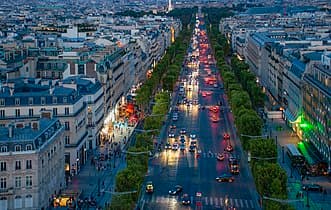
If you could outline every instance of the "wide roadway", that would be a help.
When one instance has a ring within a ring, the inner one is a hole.
[[[174,122],[170,114],[165,126],[167,127],[161,136],[164,136],[164,142],[170,141],[172,144],[175,140],[167,138],[170,125],[175,124],[177,128],[176,131],[176,137],[178,140],[180,128],[186,128],[187,132],[186,137],[186,150],[182,151],[164,150],[156,154],[150,161],[149,169],[145,181],[152,181],[155,189],[153,194],[143,194],[139,205],[144,209],[226,209],[231,206],[237,209],[259,209],[257,201],[254,197],[255,189],[254,183],[248,171],[247,161],[242,158],[242,150],[239,141],[235,133],[232,114],[229,109],[226,97],[222,88],[222,84],[215,65],[205,65],[201,63],[199,69],[198,84],[194,85],[185,84],[187,90],[185,94],[188,99],[198,98],[200,105],[206,107],[205,109],[199,108],[198,105],[179,105],[178,121]],[[216,182],[215,178],[224,173],[229,173],[227,158],[229,154],[225,154],[225,161],[218,161],[216,157],[218,153],[222,153],[229,142],[234,148],[232,155],[240,158],[240,175],[234,175],[235,179],[234,183],[220,183]],[[198,144],[198,148],[201,152],[200,157],[197,157],[197,151],[194,153],[188,152],[189,134],[193,132],[197,134]],[[168,195],[168,191],[177,184],[183,186],[183,193],[178,196],[172,196]],[[216,73],[218,88],[206,83],[205,79]],[[186,192],[191,199],[191,203],[188,207],[181,204],[181,195]],[[202,207],[196,207],[196,193],[201,191],[202,197]],[[208,107],[216,105],[221,101],[222,105],[217,113],[209,111]],[[186,78],[189,82],[191,69],[183,73],[180,78]],[[230,133],[230,142],[223,140],[223,133]],[[211,115],[217,116],[220,120],[216,123],[211,121]],[[175,102],[182,97],[176,92],[174,96],[176,98]],[[211,93],[212,95],[202,96],[203,91]],[[200,55],[200,57],[206,56],[210,49],[206,49],[206,55]],[[192,48],[187,51],[192,53]],[[187,91],[190,86],[192,91]],[[213,56],[208,60],[214,60]],[[196,73],[192,72],[193,78]],[[203,39],[199,39],[200,44]],[[211,70],[211,74],[207,73]]]

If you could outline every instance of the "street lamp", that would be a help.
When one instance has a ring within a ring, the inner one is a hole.
[[[307,202],[306,207],[310,208],[308,207],[310,207],[309,202],[309,194],[308,190],[306,190],[307,196]]]
[[[284,161],[285,157],[284,150],[284,146],[282,146],[282,162],[284,165],[285,161],[285,159]]]

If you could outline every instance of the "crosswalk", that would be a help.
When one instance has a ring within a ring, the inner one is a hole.
[[[255,209],[256,207],[254,204],[253,200],[249,199],[239,198],[216,197],[202,197],[201,201],[203,206],[218,207],[222,207],[231,206],[240,209]],[[171,195],[163,196],[158,196],[152,195],[151,197],[147,198],[146,198],[145,202],[150,203],[157,203],[161,204],[174,203],[178,201],[179,200],[178,196],[169,196]],[[191,199],[191,203],[194,204],[195,202],[193,195],[189,198]]]

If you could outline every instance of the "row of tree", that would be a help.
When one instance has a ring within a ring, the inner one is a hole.
[[[263,107],[264,95],[261,88],[257,85],[255,76],[249,70],[248,65],[233,56],[231,60],[231,65],[228,65],[229,59],[230,47],[224,36],[219,33],[216,26],[212,25],[209,29],[209,34],[214,53],[216,56],[217,65],[220,70],[224,83],[224,87],[227,93],[234,117],[236,126],[239,134],[241,134],[241,139],[243,147],[251,153],[251,160],[252,172],[257,189],[260,195],[280,199],[287,199],[287,176],[285,171],[281,168],[277,162],[277,147],[273,139],[254,139],[246,137],[248,136],[261,136],[263,123],[256,111],[257,107]],[[269,200],[263,200],[262,204],[265,209],[293,209],[289,205]]]
[[[175,42],[168,48],[166,53],[153,70],[152,76],[147,80],[137,92],[136,102],[142,110],[148,111],[151,104],[153,104],[150,115],[145,118],[143,124],[143,130],[148,131],[136,135],[134,146],[129,148],[127,156],[127,167],[117,174],[115,190],[117,192],[135,192],[121,195],[114,195],[109,210],[122,210],[133,209],[135,206],[142,188],[143,181],[148,169],[148,153],[153,150],[155,137],[159,135],[159,131],[162,126],[169,109],[170,103],[170,91],[172,91],[175,84],[180,73],[182,61],[184,60],[185,52],[188,47],[191,33],[188,29],[184,28],[180,33]],[[194,10],[189,14],[187,10],[186,16],[192,17]]]
[[[116,177],[116,181],[115,192],[128,192],[128,194],[116,195],[113,196],[110,208],[108,209],[115,210],[123,210],[134,209],[138,198],[140,193],[141,193],[143,181],[148,169],[148,155],[149,151],[153,150],[153,140],[158,133],[158,131],[151,132],[147,132],[141,133],[136,135],[135,145],[128,149],[127,158],[127,167],[123,170],[118,173]],[[160,92],[155,95],[155,104],[153,107],[152,115],[145,118],[144,126],[144,130],[149,130],[160,129],[162,125],[163,119],[168,111],[169,106],[170,102],[170,98],[169,93],[164,91],[165,92]]]

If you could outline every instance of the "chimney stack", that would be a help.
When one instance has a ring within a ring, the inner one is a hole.
[[[14,125],[13,124],[9,124],[8,127],[8,136],[9,138],[13,138],[14,134]]]

